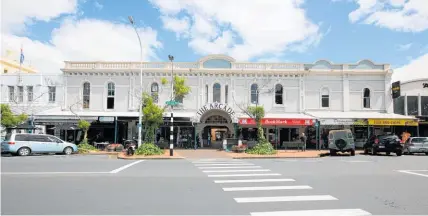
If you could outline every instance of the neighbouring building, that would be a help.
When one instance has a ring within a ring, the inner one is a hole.
[[[413,136],[423,136],[428,137],[428,78],[424,79],[420,79],[412,80],[404,82],[394,82],[392,85],[392,89],[395,90],[394,101],[394,113],[402,115],[410,116],[415,117],[419,119],[419,123],[418,128],[412,127],[405,127],[401,129],[408,132]]]
[[[392,71],[388,64],[377,64],[369,60],[363,60],[355,63],[335,64],[326,60],[320,60],[313,63],[282,63],[238,62],[229,56],[219,55],[210,55],[193,62],[102,62],[74,62],[66,61],[61,81],[64,91],[61,105],[47,111],[36,114],[36,119],[50,119],[51,122],[74,123],[81,117],[93,122],[88,136],[90,140],[117,142],[137,136],[138,108],[142,90],[153,95],[157,103],[163,106],[170,100],[171,87],[165,80],[171,81],[171,74],[184,77],[192,90],[173,110],[175,143],[181,146],[197,141],[203,146],[219,147],[224,137],[238,137],[250,145],[255,142],[257,131],[254,120],[243,112],[247,106],[263,106],[266,113],[262,121],[264,132],[270,141],[277,146],[297,142],[300,135],[304,132],[308,137],[308,148],[315,147],[330,129],[352,128],[360,147],[371,134],[394,133],[402,127],[418,125],[414,117],[394,113],[390,86]],[[157,141],[161,143],[169,141],[170,111],[169,107],[164,118],[164,125],[157,132]],[[7,92],[9,84],[3,84],[1,92]],[[142,65],[142,87],[140,83],[140,71]]]

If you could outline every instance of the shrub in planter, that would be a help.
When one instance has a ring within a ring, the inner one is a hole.
[[[86,142],[83,142],[79,144],[78,147],[78,152],[81,153],[89,153],[91,151],[99,151],[98,149],[91,145]]]
[[[122,145],[118,145],[115,149],[116,152],[120,152],[124,150],[122,149],[124,149]]]
[[[115,149],[119,146],[121,146],[121,144],[110,144],[106,146],[106,150],[109,152],[111,152],[115,151]]]
[[[270,143],[266,141],[261,141],[253,147],[246,150],[246,153],[250,154],[267,155],[271,155],[276,153],[276,151]]]
[[[143,155],[147,156],[154,155],[162,155],[164,154],[164,150],[161,149],[156,145],[152,143],[145,143],[136,149],[135,154],[138,155]]]

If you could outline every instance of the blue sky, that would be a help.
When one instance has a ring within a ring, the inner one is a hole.
[[[299,62],[314,62],[320,59],[326,59],[336,63],[352,63],[364,59],[370,59],[378,63],[389,63],[396,69],[395,79],[427,78],[428,52],[428,5],[426,0],[274,0],[267,1],[257,0],[147,0],[128,0],[124,1],[110,0],[4,0],[2,12],[2,56],[8,49],[15,52],[7,57],[16,58],[19,48],[23,45],[27,63],[46,73],[60,72],[64,60],[77,60],[134,61],[139,59],[139,51],[138,42],[134,31],[128,22],[127,16],[132,15],[142,39],[144,48],[144,60],[149,61],[166,61],[168,54],[174,54],[176,61],[195,61],[202,56],[210,54],[224,54],[229,55],[240,61]]]

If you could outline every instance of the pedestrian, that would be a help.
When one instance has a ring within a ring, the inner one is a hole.
[[[302,151],[306,151],[306,142],[307,138],[305,134],[306,133],[302,133],[301,135],[302,147]]]

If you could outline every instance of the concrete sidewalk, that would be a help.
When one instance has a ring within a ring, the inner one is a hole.
[[[328,153],[328,151],[324,150],[309,150],[305,151],[293,150],[277,150],[277,153],[272,155],[258,155],[243,153],[235,153],[231,152],[225,153],[236,159],[246,159],[267,158],[317,158]]]

